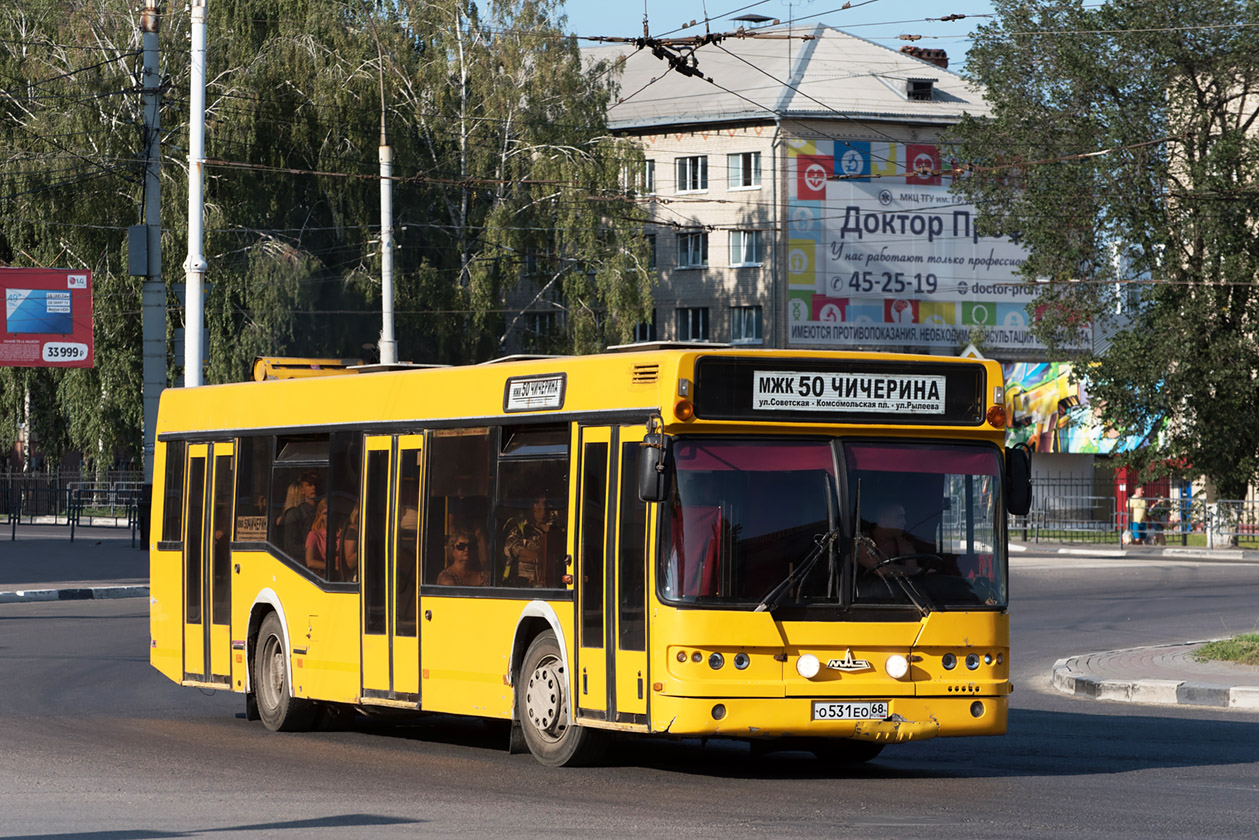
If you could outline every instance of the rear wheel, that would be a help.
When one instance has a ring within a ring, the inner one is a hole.
[[[256,698],[258,715],[266,727],[273,731],[302,731],[311,728],[318,709],[310,701],[292,696],[287,657],[281,623],[275,613],[270,613],[261,624],[255,649],[253,690]]]
[[[548,632],[536,637],[527,650],[516,683],[516,707],[526,745],[537,760],[546,766],[571,766],[585,764],[595,759],[601,750],[603,733],[582,727],[573,722],[566,671],[561,650],[553,634]]]

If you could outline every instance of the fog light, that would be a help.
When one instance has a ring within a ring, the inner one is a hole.
[[[701,652],[695,651],[692,655],[692,662],[698,663],[702,661],[703,657]]]
[[[685,651],[679,651],[677,654],[677,661],[681,662],[685,662],[687,658],[687,655]]]
[[[956,656],[951,653],[945,653],[942,658],[941,663],[945,670],[952,670],[957,664]]]
[[[820,667],[820,663],[817,657],[811,654],[804,654],[798,658],[796,665],[797,672],[803,677],[807,679],[811,679],[819,673]]]
[[[724,704],[716,704],[712,709],[711,714],[714,720],[722,720],[726,715],[727,711]]]
[[[887,675],[895,679],[902,679],[908,674],[909,668],[909,663],[905,656],[898,654],[893,654],[886,659],[885,668]]]
[[[985,710],[983,702],[975,701],[970,705],[970,711],[973,717],[978,718],[983,716]]]
[[[750,665],[750,657],[745,652],[738,652],[733,659],[734,666],[739,670],[744,670]]]
[[[979,658],[977,654],[972,653],[967,655],[965,661],[966,667],[970,670],[974,670],[978,668],[979,664]]]
[[[998,653],[996,657],[996,661],[999,666],[1003,663],[1003,655],[1002,653]]]
[[[719,670],[724,666],[725,662],[723,655],[718,652],[714,652],[709,656],[708,663],[713,670]]]
[[[984,664],[989,665],[993,663],[993,655],[989,653],[984,655]]]

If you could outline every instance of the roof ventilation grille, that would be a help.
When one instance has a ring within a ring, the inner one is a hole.
[[[656,364],[640,364],[633,366],[631,374],[631,382],[634,384],[648,384],[658,381],[658,370],[659,366]]]

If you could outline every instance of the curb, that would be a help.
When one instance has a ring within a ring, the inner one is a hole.
[[[1161,705],[1182,705],[1259,710],[1259,687],[1243,686],[1232,686],[1206,682],[1152,679],[1123,680],[1072,674],[1072,664],[1089,654],[1058,659],[1053,666],[1052,685],[1060,691],[1075,696],[1101,700]]]
[[[101,586],[54,589],[33,589],[9,591],[0,591],[0,604],[78,600],[109,599],[148,597],[150,590],[148,586],[134,585],[136,586]]]
[[[1011,555],[1055,555],[1134,560],[1138,561],[1152,559],[1177,560],[1192,560],[1227,563],[1248,563],[1259,562],[1259,550],[1247,549],[1212,549],[1189,547],[1119,549],[1105,548],[1092,549],[1084,548],[1055,548],[1033,544],[1020,544],[1010,543],[1009,548]]]

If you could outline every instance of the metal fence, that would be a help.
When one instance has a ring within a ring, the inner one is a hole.
[[[1259,547],[1259,499],[1210,501],[1189,495],[1187,481],[1172,479],[1154,483],[1164,494],[1146,496],[1146,516],[1142,528],[1134,530],[1129,511],[1118,505],[1109,477],[1099,480],[1077,477],[1039,478],[1034,481],[1032,507],[1027,516],[1009,518],[1010,538],[1027,542],[1069,542],[1100,544],[1128,544],[1139,536],[1146,544]]]
[[[68,527],[73,541],[76,528],[84,526],[124,528],[130,529],[133,546],[141,531],[145,515],[145,486],[142,473],[128,471],[103,473],[101,477],[88,477],[76,472],[57,474],[0,473],[0,518],[10,526],[10,540],[16,540],[17,525],[44,525]]]

